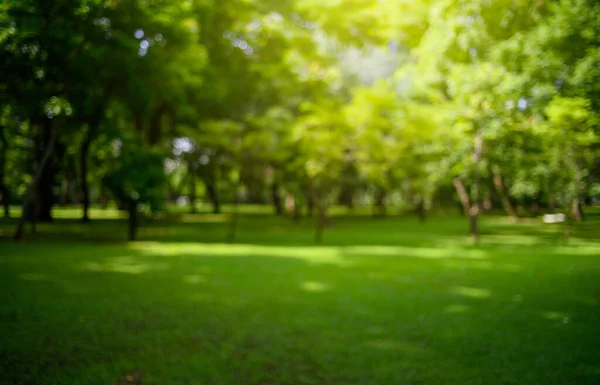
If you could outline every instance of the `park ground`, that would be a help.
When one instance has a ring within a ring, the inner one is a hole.
[[[600,211],[591,212],[586,223],[576,227],[570,240],[565,243],[561,224],[549,225],[532,218],[515,225],[503,217],[487,216],[482,220],[482,244],[473,246],[466,234],[467,220],[449,215],[432,216],[425,224],[414,218],[335,217],[320,246],[313,245],[312,220],[294,224],[290,219],[271,217],[260,209],[244,208],[235,244],[226,244],[229,215],[179,214],[146,222],[140,230],[138,242],[125,243],[126,223],[115,210],[92,209],[92,223],[83,225],[76,218],[79,210],[65,208],[56,210],[53,224],[39,224],[35,235],[29,234],[23,244],[7,239],[15,222],[0,221],[0,342],[0,384],[114,384],[122,378],[137,381],[143,371],[142,384],[328,384],[419,385],[446,384],[600,384]]]

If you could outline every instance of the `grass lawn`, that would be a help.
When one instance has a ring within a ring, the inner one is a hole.
[[[600,384],[600,225],[597,219],[579,228],[568,245],[560,238],[560,226],[544,225],[532,220],[515,226],[502,218],[483,219],[483,244],[471,247],[465,233],[467,222],[463,218],[439,217],[422,224],[415,219],[335,218],[322,246],[313,246],[311,223],[292,224],[289,219],[252,215],[242,217],[236,245],[226,245],[227,216],[182,215],[176,220],[155,220],[144,225],[138,242],[124,243],[126,224],[116,216],[94,211],[91,216],[99,219],[84,226],[64,212],[55,223],[38,225],[38,234],[23,244],[0,240],[0,384],[113,384],[122,376],[137,370],[144,371],[143,384],[263,384],[371,384],[375,385],[492,384]],[[4,236],[14,223],[0,223]]]

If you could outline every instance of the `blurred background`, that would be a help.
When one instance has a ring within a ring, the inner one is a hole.
[[[317,214],[325,227],[330,207],[369,208],[373,215],[414,212],[425,219],[427,212],[447,208],[471,217],[471,230],[476,237],[478,214],[499,209],[514,218],[561,210],[578,222],[585,217],[585,206],[596,202],[600,172],[599,143],[600,64],[598,6],[594,1],[465,0],[373,1],[252,0],[196,1],[127,0],[29,1],[3,1],[0,10],[0,107],[0,191],[5,217],[21,215],[16,237],[21,238],[24,220],[50,221],[57,205],[79,205],[82,220],[88,221],[90,204],[108,205],[112,202],[131,215],[158,213],[175,206],[178,212],[205,210],[220,213],[223,205],[240,203],[271,206],[272,213],[297,217]]]
[[[315,385],[600,384],[600,109],[600,2],[591,0],[0,0],[0,385],[115,384]]]

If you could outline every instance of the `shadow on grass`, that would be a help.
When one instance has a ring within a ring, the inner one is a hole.
[[[600,384],[600,335],[596,332],[600,315],[600,244],[593,232],[599,224],[592,221],[577,227],[569,245],[562,241],[561,226],[543,226],[531,221],[513,225],[495,217],[482,218],[482,245],[472,246],[466,233],[468,224],[464,218],[432,218],[424,225],[414,219],[347,217],[335,218],[322,246],[313,245],[313,220],[306,219],[296,225],[288,218],[241,215],[237,244],[224,244],[228,230],[227,215],[181,215],[178,221],[161,219],[146,221],[140,231],[140,242],[125,243],[126,221],[102,218],[85,225],[73,219],[58,219],[52,224],[38,224],[38,232],[22,244],[3,240],[0,249],[0,382],[27,384],[107,384],[134,367],[146,370],[145,383],[278,384],[508,384],[513,383]],[[0,232],[11,235],[15,222],[1,221]]]
[[[0,370],[8,383],[110,383],[121,373],[136,367],[148,372],[144,383],[295,384],[328,383],[361,384],[404,383],[472,383],[505,384],[517,378],[524,383],[596,383],[600,344],[597,328],[600,294],[597,258],[589,254],[567,259],[552,253],[550,247],[504,253],[493,247],[471,248],[440,243],[436,247],[350,244],[348,240],[340,245],[310,246],[144,242],[125,244],[91,245],[73,243],[5,244],[0,262]]]
[[[465,218],[447,217],[433,217],[424,225],[415,219],[348,217],[334,218],[332,227],[325,231],[325,245],[368,245],[437,247],[441,244],[460,244],[462,248],[470,245]],[[139,231],[139,239],[144,241],[221,243],[227,241],[230,224],[228,215],[196,214],[184,214],[178,220],[150,219],[145,221]],[[240,215],[237,241],[244,244],[309,246],[314,244],[314,220],[307,218],[296,224],[290,218]],[[564,244],[563,229],[562,225],[547,225],[529,221],[513,225],[506,218],[484,217],[482,221],[482,247],[493,247],[551,245]],[[27,234],[27,241],[75,241],[122,242],[126,240],[127,224],[125,219],[97,219],[86,225],[75,219],[58,219],[53,222],[37,224],[37,234]],[[589,221],[575,227],[572,240],[582,240],[597,241],[600,233],[600,223]],[[13,235],[16,220],[3,220],[0,224],[0,238],[8,239]]]

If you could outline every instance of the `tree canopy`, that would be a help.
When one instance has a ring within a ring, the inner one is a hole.
[[[317,209],[319,230],[326,226],[328,208],[334,204],[373,204],[375,214],[383,215],[388,204],[417,210],[423,218],[426,210],[459,203],[470,220],[472,233],[477,237],[477,216],[497,204],[517,220],[522,211],[565,208],[574,220],[583,220],[582,206],[599,192],[600,4],[591,0],[453,0],[383,1],[245,0],[135,1],[89,0],[63,1],[13,0],[0,3],[0,192],[7,217],[9,205],[22,202],[24,210],[16,237],[22,237],[25,220],[52,220],[52,206],[67,201],[82,204],[84,221],[91,202],[113,199],[124,202],[133,218],[141,202],[158,211],[161,202],[187,196],[194,211],[197,196],[210,202],[218,213],[222,202],[273,202],[276,213],[284,213],[284,199],[294,203],[295,215]]]

